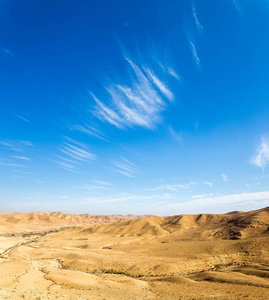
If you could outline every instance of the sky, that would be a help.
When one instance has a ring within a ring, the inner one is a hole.
[[[165,215],[208,213],[224,213],[235,210],[246,211],[269,206],[269,2],[265,0],[147,0],[113,0],[55,0],[0,0],[0,212],[61,211],[67,213]]]

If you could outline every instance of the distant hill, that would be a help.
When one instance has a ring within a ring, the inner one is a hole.
[[[80,225],[80,226],[92,224],[98,224],[118,222],[140,217],[135,215],[128,215],[124,216],[120,215],[106,215],[74,214],[65,214],[61,212],[35,212],[31,213],[0,213],[0,226],[11,225],[28,225],[51,226],[69,226]]]
[[[118,223],[92,226],[82,231],[87,232],[103,234],[111,234],[125,236],[132,235],[136,236],[143,235],[160,235],[158,236],[168,235],[171,237],[186,239],[242,239],[260,235],[264,235],[269,233],[269,206],[263,209],[247,212],[234,212],[226,214],[209,214],[187,215],[180,215],[168,217],[161,217],[153,216],[133,219]]]
[[[128,215],[124,216],[120,215],[115,215],[65,214],[61,212],[46,212],[24,213],[0,213],[0,227],[18,227],[22,226],[29,228],[36,226],[42,227],[43,226],[53,227],[62,226],[62,227],[83,226],[76,230],[82,231],[86,234],[90,233],[103,234],[109,234],[123,236],[137,236],[146,235],[166,237],[170,239],[198,240],[209,239],[243,239],[256,236],[269,234],[269,207],[248,212],[235,211],[225,214],[207,214],[185,215],[178,215],[166,217]]]

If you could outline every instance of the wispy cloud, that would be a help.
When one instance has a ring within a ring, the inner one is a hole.
[[[176,72],[173,68],[166,66],[159,61],[156,61],[156,62],[161,68],[163,72],[168,74],[170,75],[179,81],[181,78]]]
[[[111,109],[104,104],[92,93],[90,93],[94,100],[95,100],[96,104],[94,112],[93,112],[95,116],[96,116],[100,119],[109,123],[117,127],[118,128],[123,128],[123,121],[119,115],[112,109]]]
[[[111,186],[114,184],[105,181],[95,180],[94,181],[95,183],[107,186]]]
[[[228,181],[228,177],[223,173],[222,172],[221,176],[223,180],[223,181],[227,182]]]
[[[203,26],[201,24],[198,19],[196,10],[193,2],[192,5],[192,10],[194,19],[198,30],[203,30]]]
[[[102,190],[107,190],[111,189],[110,187],[102,185],[92,184],[78,184],[80,185],[76,185],[76,189],[77,188],[81,190],[87,191]]]
[[[2,140],[0,143],[1,157],[0,166],[7,167],[14,173],[29,174],[29,172],[24,171],[24,172],[17,170],[17,168],[21,169],[22,168],[27,168],[28,166],[28,162],[32,159],[30,158],[33,148],[33,144],[27,141],[22,141],[6,140]],[[18,177],[16,174],[13,177],[19,178]],[[20,174],[19,177],[23,177]]]
[[[21,141],[22,144],[30,147],[33,147],[34,145],[32,142],[28,141]]]
[[[16,55],[10,50],[6,48],[1,48],[1,51],[6,54],[12,57],[16,58],[18,56]]]
[[[20,164],[19,164],[8,162],[0,162],[0,165],[5,166],[13,167],[17,167],[21,168],[22,167],[23,168],[27,166]]]
[[[208,181],[203,181],[202,183],[209,186],[209,187],[213,187],[213,183]]]
[[[128,160],[124,158],[120,158],[122,159],[118,161],[113,161],[112,163],[114,166],[113,170],[120,174],[124,175],[128,177],[134,178],[136,173],[138,172],[138,171],[133,163]]]
[[[211,193],[209,194],[199,194],[190,196],[193,198],[191,199],[198,199],[211,197],[215,194]]]
[[[238,2],[237,0],[232,0],[233,4],[235,8],[238,12],[239,13],[241,14],[241,11],[239,7]]]
[[[192,184],[193,184],[195,183],[192,183],[188,184],[178,184],[174,185],[176,184],[170,185],[172,184],[163,185],[148,189],[145,190],[149,191],[166,190],[173,191],[177,191],[181,189],[186,190],[186,189],[190,189]]]
[[[107,136],[100,131],[100,130],[93,126],[87,125],[88,124],[84,125],[76,125],[69,127],[69,129],[74,130],[76,130],[84,133],[90,136],[92,136],[101,139],[105,141],[107,141],[109,140]]]
[[[112,195],[108,197],[98,197],[94,198],[94,197],[82,200],[80,204],[92,204],[96,203],[98,204],[102,203],[125,202],[132,201],[130,202],[139,201],[151,200],[155,199],[151,196],[144,196],[133,194],[127,194],[123,193],[123,194],[116,195]]]
[[[247,204],[252,204],[256,203],[256,207],[258,202],[262,202],[262,205],[269,205],[269,191],[262,192],[244,193],[224,195],[213,197],[199,197],[195,199],[186,202],[178,203],[174,203],[168,204],[166,208],[174,209],[178,209],[185,212],[190,211],[194,214],[194,208],[196,208],[197,212],[201,212],[201,210],[211,210],[212,208],[219,209],[227,206],[227,207],[231,208],[233,204],[239,205],[244,205],[245,208]]]
[[[76,169],[74,165],[72,164],[57,160],[53,160],[51,161],[57,164],[64,169],[71,172],[75,172],[76,174]]]
[[[18,152],[27,152],[30,148],[28,147],[33,147],[34,145],[32,142],[28,141],[19,141],[7,140],[4,140],[0,141],[0,148],[11,151]]]
[[[171,75],[173,77],[178,80],[180,80],[180,76],[175,72],[175,70],[169,67],[167,69],[167,73]]]
[[[167,87],[151,70],[147,69],[145,70],[148,76],[151,80],[161,92],[165,97],[171,101],[174,99],[174,95],[173,94]]]
[[[169,89],[165,82],[158,77],[157,76],[152,69],[147,66],[140,67],[124,54],[125,61],[130,71],[124,84],[108,81],[104,85],[105,96],[102,101],[97,96],[92,93],[90,93],[95,101],[95,104],[92,113],[101,120],[115,126],[120,129],[128,127],[138,126],[150,129],[154,129],[157,123],[161,122],[161,112],[167,107],[166,100],[170,101],[174,99],[174,95]],[[169,73],[176,77],[177,77],[176,72],[172,73],[172,68]]]
[[[181,133],[179,132],[180,133],[176,133],[174,129],[171,127],[169,127],[169,131],[173,138],[181,145],[183,145],[183,138]]]
[[[61,155],[56,155],[57,159],[58,160],[51,160],[56,163],[65,169],[69,171],[74,172],[76,171],[76,165],[77,165],[83,162],[89,162],[96,159],[97,157],[89,151],[87,146],[82,143],[79,142],[70,138],[66,137],[64,142],[62,143],[61,147],[58,147],[59,152],[60,150]]]
[[[17,114],[13,112],[11,112],[11,113],[20,119],[28,123],[30,123],[29,120],[28,120],[20,115]]]
[[[28,157],[13,155],[15,156],[11,156],[11,157],[22,160],[30,161],[31,159]]]
[[[257,153],[253,160],[253,163],[257,166],[263,169],[267,166],[269,159],[269,137],[268,135],[261,137],[261,142],[256,152],[258,152]]]
[[[84,149],[78,147],[66,142],[64,142],[64,144],[61,149],[60,147],[59,150],[62,152],[73,159],[85,162],[96,158],[96,156],[88,151]]]
[[[77,188],[83,191],[90,191],[107,190],[111,190],[113,185],[111,183],[103,181],[97,180],[92,180],[92,183],[80,183],[76,185],[76,189]]]
[[[199,68],[201,68],[201,65],[200,60],[198,56],[196,48],[193,42],[189,39],[189,45],[190,43],[192,53],[196,63]]]
[[[36,179],[35,182],[41,184],[45,184],[46,182],[45,181]]]

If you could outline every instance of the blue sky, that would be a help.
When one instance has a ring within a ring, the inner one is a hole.
[[[169,215],[188,213],[220,213],[235,210],[249,210],[269,206],[269,54],[269,1],[234,0],[130,1],[100,1],[0,0],[0,188],[1,212],[16,211],[60,211],[72,213],[111,214],[146,214]]]

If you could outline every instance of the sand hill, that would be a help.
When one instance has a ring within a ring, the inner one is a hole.
[[[0,299],[135,299],[269,299],[269,208],[247,212],[234,212],[218,215],[214,214],[180,215],[168,217],[151,216],[140,218],[132,216],[122,217],[129,219],[116,223],[122,216],[104,216],[100,219],[87,215],[71,215],[59,213],[7,214],[0,215],[0,226],[5,235],[0,236]],[[24,226],[47,230],[48,223],[62,227],[60,231],[40,232],[33,231],[26,235],[7,236],[11,227],[19,229]],[[98,222],[115,222],[103,224],[89,224],[92,219]]]
[[[124,216],[120,215],[96,215],[82,214],[78,215],[74,214],[65,214],[61,212],[36,212],[32,213],[0,213],[0,225],[15,224],[22,224],[47,225],[67,225],[65,226],[77,225],[100,224],[118,222],[138,217],[139,216],[131,215]]]
[[[114,224],[109,224],[96,226],[92,226],[84,230],[92,233],[109,234],[115,234],[123,236],[160,235],[164,235],[174,233],[173,236],[180,236],[191,239],[220,239],[241,239],[264,234],[269,234],[268,226],[269,222],[269,207],[263,209],[250,212],[234,212],[226,214],[209,214],[187,215],[182,215],[167,217],[161,217],[153,216],[130,220]]]

